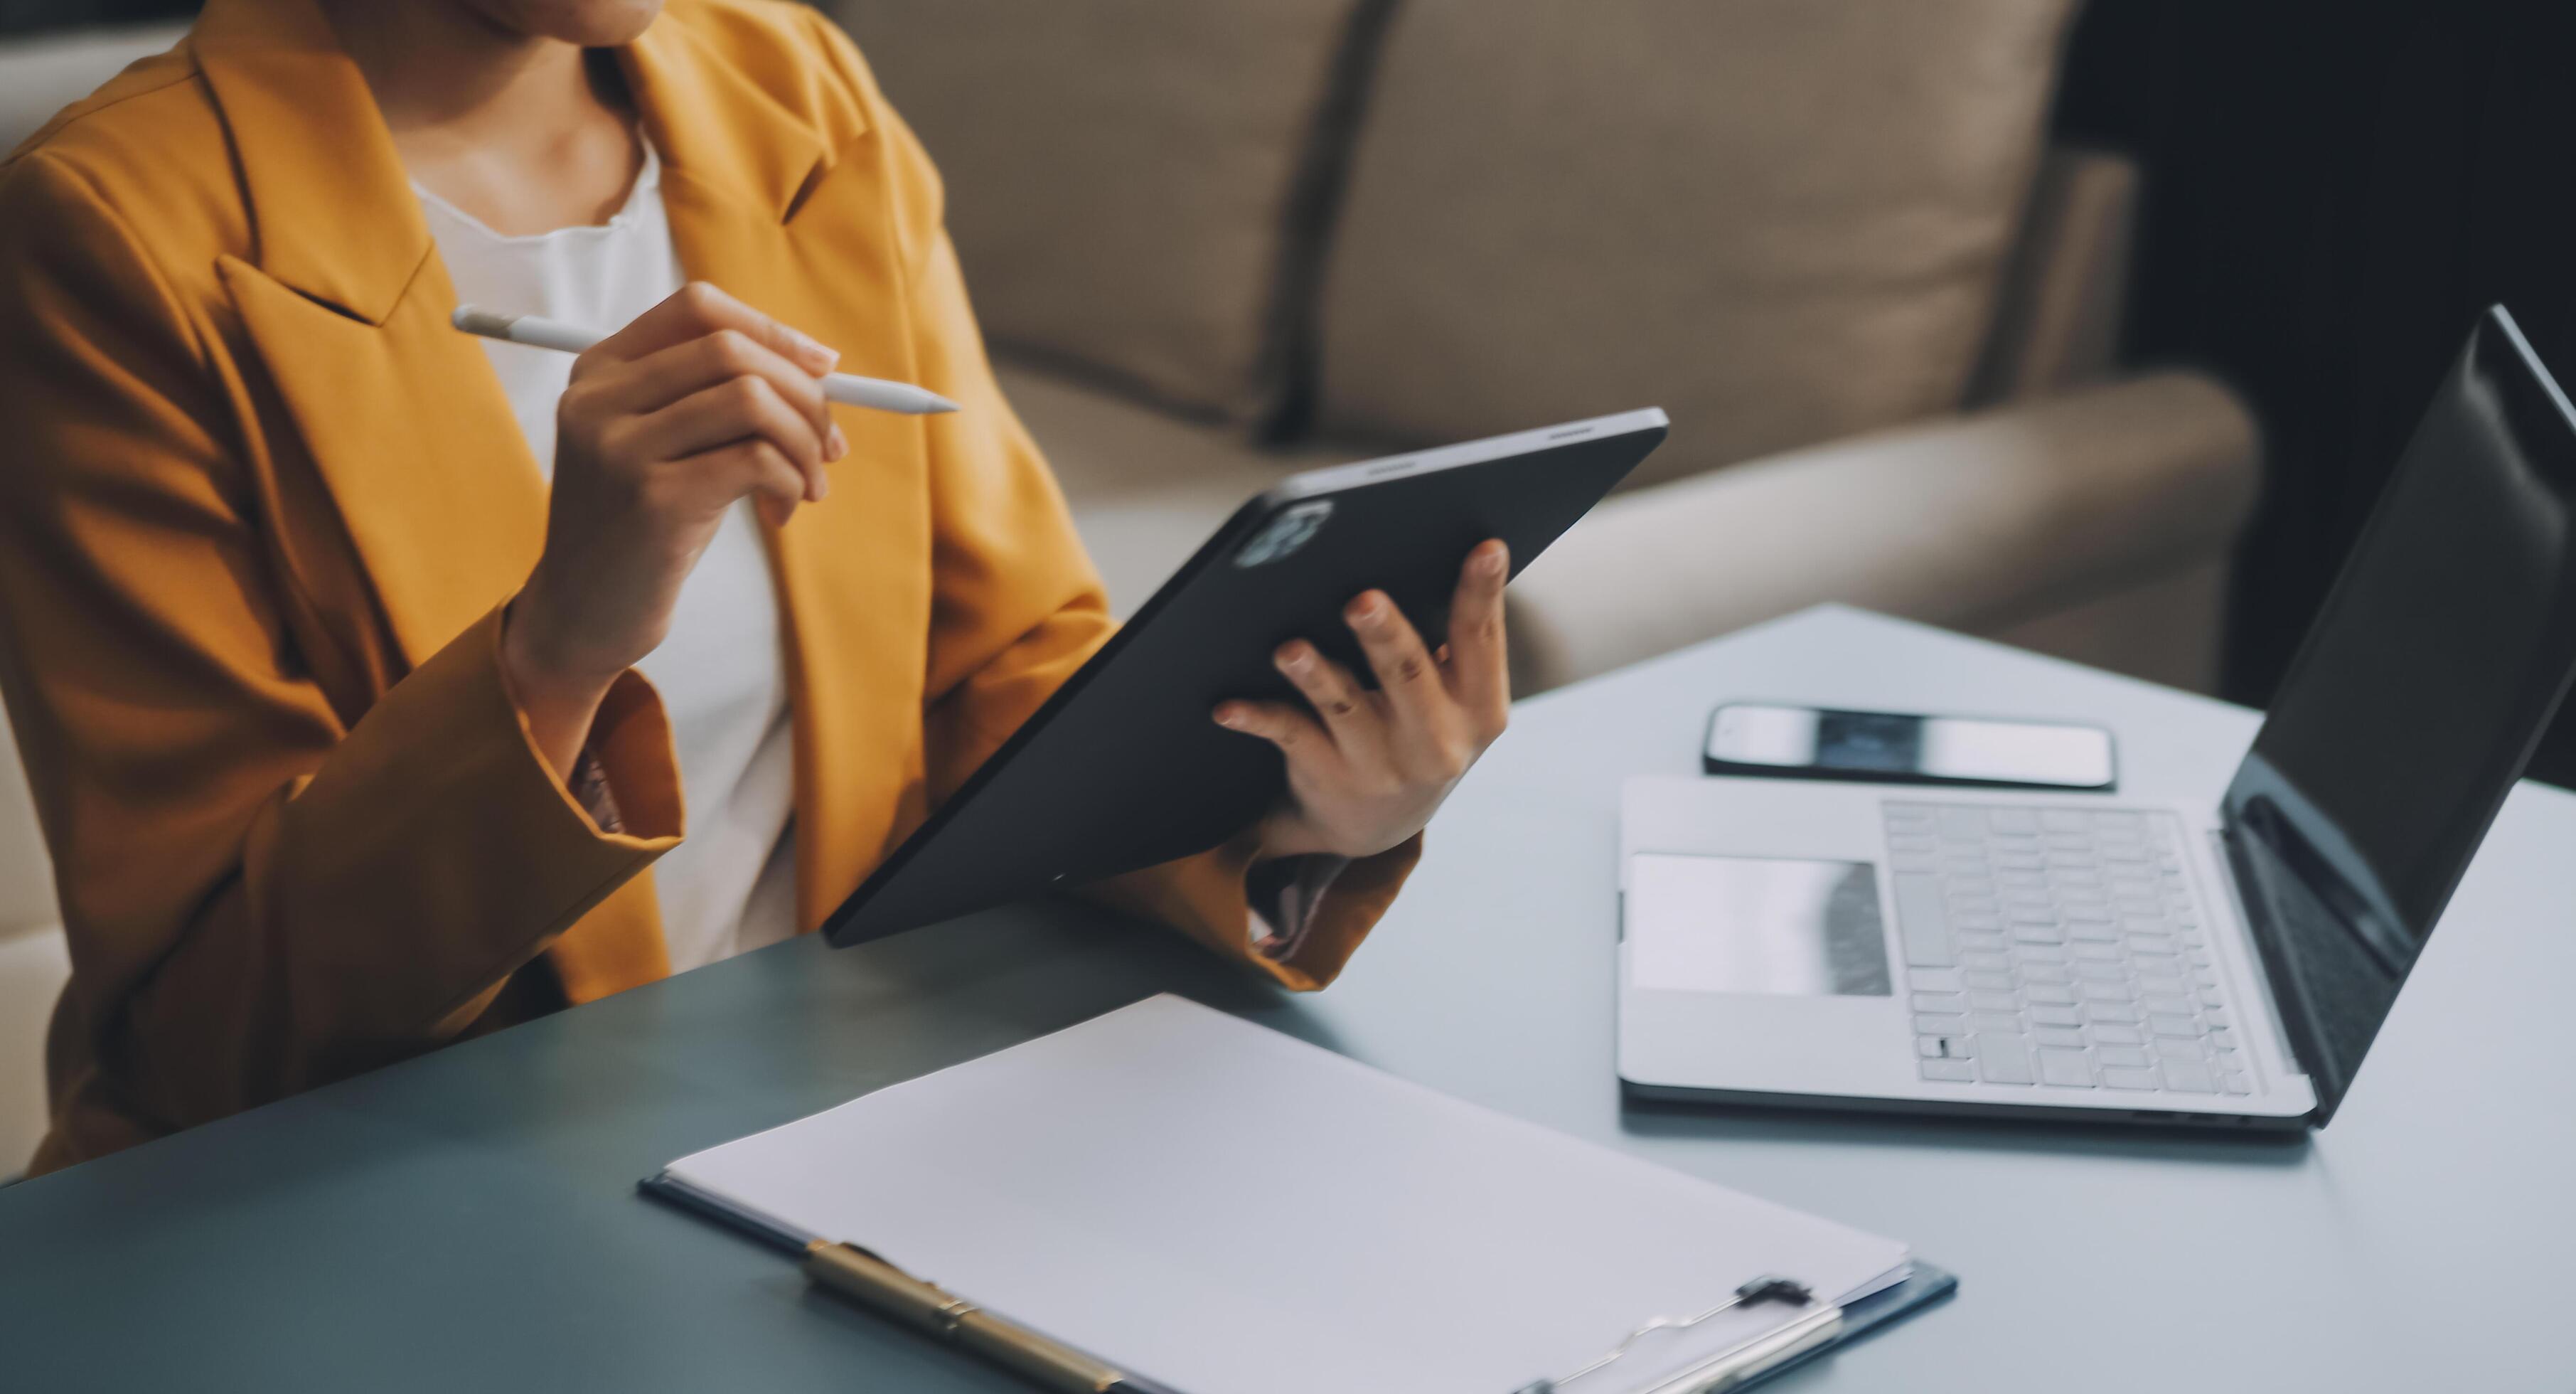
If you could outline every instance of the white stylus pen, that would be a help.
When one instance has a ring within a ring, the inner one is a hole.
[[[575,354],[588,350],[607,336],[603,332],[537,316],[507,314],[467,304],[458,306],[450,319],[455,328],[468,334]],[[821,379],[827,399],[841,404],[905,414],[938,414],[959,411],[956,402],[912,384],[834,372]]]

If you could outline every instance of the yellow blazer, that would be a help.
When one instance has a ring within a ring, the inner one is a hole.
[[[447,326],[455,296],[379,113],[312,0],[211,0],[191,35],[59,116],[0,169],[0,677],[52,850],[75,970],[49,1036],[53,1123],[34,1168],[55,1168],[669,972],[649,865],[684,832],[670,733],[650,685],[630,672],[602,711],[595,738],[629,831],[599,832],[536,755],[497,671],[498,614],[540,555],[547,491],[479,344]],[[844,370],[923,383],[965,408],[938,419],[847,411],[831,499],[766,537],[790,651],[799,922],[809,931],[1112,631],[1112,621],[1055,482],[992,378],[942,220],[939,178],[842,33],[807,9],[764,0],[678,0],[620,59],[663,164],[668,219],[685,269],[841,349]],[[1287,961],[1250,947],[1242,836],[1207,854],[1118,881],[1104,892],[1298,989],[1337,973],[1413,863],[1415,843],[1346,871]]]

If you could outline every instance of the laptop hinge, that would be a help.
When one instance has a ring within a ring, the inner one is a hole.
[[[2266,1016],[2266,1027],[2282,1057],[2310,1081],[2312,1092],[2319,1092],[2321,1081],[2302,1044],[2315,1039],[2316,1023],[2308,1016],[2308,1006],[2302,993],[2284,991],[2272,965],[2273,946],[2281,937],[2259,877],[2244,852],[2241,835],[2226,827],[2209,832],[2228,875],[2221,877],[2254,949],[2249,962],[2257,987],[2273,1008]]]

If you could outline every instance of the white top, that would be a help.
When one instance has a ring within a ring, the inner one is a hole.
[[[682,589],[668,635],[638,666],[659,691],[673,731],[687,811],[687,837],[653,868],[670,962],[677,972],[789,937],[794,931],[791,743],[779,612],[760,532],[748,500],[734,505]],[[684,284],[659,189],[660,164],[650,145],[626,204],[604,225],[568,227],[530,236],[502,236],[429,191],[415,187],[460,301],[612,329],[630,321]],[[485,350],[540,469],[552,476],[558,399],[569,381],[573,355],[483,338]]]

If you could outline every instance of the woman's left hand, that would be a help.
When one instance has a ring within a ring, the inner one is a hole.
[[[1273,658],[1305,702],[1228,701],[1214,710],[1219,725],[1273,742],[1285,756],[1290,792],[1260,827],[1262,858],[1324,853],[1358,858],[1385,851],[1418,833],[1468,768],[1505,729],[1510,701],[1502,604],[1509,559],[1502,541],[1488,540],[1472,551],[1462,569],[1451,612],[1448,642],[1436,656],[1384,592],[1366,591],[1343,610],[1379,684],[1373,692],[1303,639],[1283,645]]]

